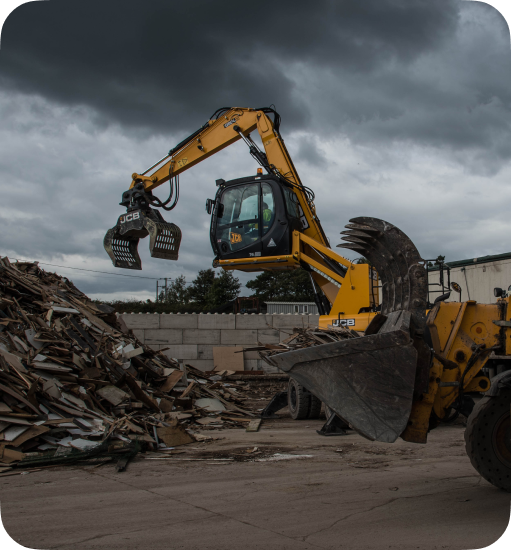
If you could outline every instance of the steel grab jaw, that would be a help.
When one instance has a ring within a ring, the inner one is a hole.
[[[145,210],[139,209],[134,209],[120,216],[115,227],[108,230],[104,238],[104,248],[112,260],[114,266],[120,268],[142,270],[142,265],[138,250],[139,239],[150,236],[149,248],[151,257],[173,260],[177,260],[182,234],[178,226],[172,223],[167,223],[157,210],[149,208]]]

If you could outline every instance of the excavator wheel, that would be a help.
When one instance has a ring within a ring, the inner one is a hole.
[[[310,419],[318,419],[321,413],[322,401],[318,398],[312,394],[310,396],[310,406],[307,418]]]
[[[288,388],[288,407],[292,419],[297,420],[301,420],[307,418],[309,413],[311,398],[311,394],[306,391],[304,387],[294,380],[290,378]]]
[[[489,397],[483,397],[475,406],[467,421],[467,427],[465,433],[466,450],[472,464],[481,476],[498,488],[511,492],[511,426],[510,417],[511,391],[502,390],[498,396]]]

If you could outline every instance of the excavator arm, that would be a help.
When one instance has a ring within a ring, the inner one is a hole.
[[[290,191],[296,210],[296,224],[291,223],[288,239],[290,245],[274,255],[267,251],[223,255],[214,238],[215,223],[219,223],[224,187],[221,183],[216,201],[208,201],[212,216],[212,244],[217,254],[213,266],[244,271],[279,270],[303,268],[309,272],[315,292],[319,311],[324,314],[331,312],[333,303],[350,301],[350,311],[357,313],[361,310],[368,311],[378,305],[377,293],[368,290],[372,272],[367,264],[354,264],[332,251],[315,209],[313,192],[302,184],[280,133],[280,116],[273,109],[226,108],[217,110],[209,121],[171,150],[166,156],[142,173],[133,173],[130,189],[123,193],[122,205],[127,207],[128,212],[119,218],[117,225],[106,233],[104,244],[116,267],[141,269],[141,262],[137,251],[138,239],[150,235],[150,250],[153,257],[177,260],[182,231],[174,224],[165,222],[159,212],[152,207],[170,210],[176,206],[179,195],[179,175],[242,138],[251,154],[272,179],[287,190],[283,196]],[[170,182],[170,195],[164,202],[153,195],[153,191],[166,182]],[[260,149],[250,136],[255,129],[259,134],[265,151]],[[351,284],[343,285],[347,273]],[[261,168],[256,179],[262,179]],[[242,239],[241,233],[236,233],[236,238]],[[258,222],[250,225],[257,229]],[[275,198],[280,194],[274,189]],[[354,285],[353,279],[361,282]]]

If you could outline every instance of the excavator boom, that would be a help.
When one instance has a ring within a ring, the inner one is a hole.
[[[176,206],[179,195],[179,178],[182,173],[239,140],[245,141],[251,155],[260,165],[257,175],[229,181],[218,179],[216,198],[207,200],[206,208],[211,217],[210,238],[215,257],[212,265],[228,270],[254,271],[304,269],[309,272],[319,313],[335,316],[343,310],[354,314],[373,312],[378,305],[377,278],[368,265],[353,264],[332,250],[316,212],[313,192],[302,184],[280,133],[280,117],[274,109],[227,108],[216,111],[208,122],[169,151],[168,155],[142,173],[133,173],[129,189],[123,193],[121,204],[128,211],[119,217],[116,225],[108,231],[104,239],[104,246],[115,267],[130,269],[142,269],[138,247],[139,239],[150,236],[149,248],[152,257],[177,261],[182,234],[178,226],[164,220],[158,209],[169,211]],[[159,200],[152,191],[169,181],[170,192],[167,200]],[[261,139],[264,151],[249,136],[256,129]],[[347,274],[350,284],[343,284]],[[365,326],[369,319],[359,321]]]

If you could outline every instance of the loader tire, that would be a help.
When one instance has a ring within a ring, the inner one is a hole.
[[[310,408],[311,394],[306,391],[304,387],[294,380],[290,378],[288,388],[288,406],[291,418],[295,420],[301,420],[307,418]]]
[[[310,397],[310,406],[307,418],[310,419],[318,419],[320,415],[321,411],[322,403],[320,399],[319,399],[315,396],[311,394]]]
[[[465,435],[466,451],[473,466],[481,476],[498,488],[511,492],[511,428],[510,417],[511,391],[502,390],[498,396],[490,397],[483,397],[475,406],[467,421]]]

